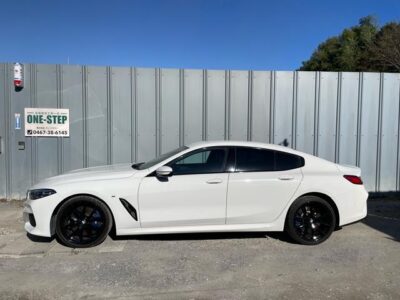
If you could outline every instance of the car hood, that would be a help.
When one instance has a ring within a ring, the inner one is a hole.
[[[74,170],[61,175],[56,176],[45,179],[34,186],[36,187],[50,187],[54,185],[75,182],[99,180],[115,179],[124,178],[131,176],[138,171],[131,168],[131,164],[119,164],[117,165],[113,165],[94,167],[87,168]]]

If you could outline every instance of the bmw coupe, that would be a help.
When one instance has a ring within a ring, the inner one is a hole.
[[[282,146],[251,142],[218,141],[214,142],[201,142],[179,148],[146,162],[85,168],[43,180],[28,190],[24,210],[25,230],[32,235],[48,237],[56,236],[59,242],[70,247],[92,247],[103,242],[112,229],[117,236],[132,235],[205,232],[274,231],[286,231],[294,241],[307,245],[316,245],[326,240],[336,228],[360,220],[366,216],[368,195],[360,177],[361,171],[358,167],[340,165]]]

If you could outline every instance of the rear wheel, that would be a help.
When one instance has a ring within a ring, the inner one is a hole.
[[[105,240],[111,229],[112,225],[112,216],[107,206],[101,201],[95,198],[87,196],[77,196],[62,204],[57,214],[56,221],[56,235],[61,243],[69,247],[78,248],[92,247],[101,243]]]
[[[310,245],[314,245],[319,244],[329,238],[335,228],[336,222],[335,214],[330,204],[324,199],[314,196],[304,196],[295,201],[290,208],[287,216],[285,230],[293,240],[301,244]]]

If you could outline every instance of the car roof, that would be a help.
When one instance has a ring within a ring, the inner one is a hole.
[[[206,147],[219,146],[240,146],[245,147],[264,148],[286,152],[295,153],[304,155],[305,153],[300,152],[292,149],[291,148],[278,145],[258,142],[246,141],[241,141],[222,140],[218,141],[204,141],[192,143],[186,146],[193,149]]]

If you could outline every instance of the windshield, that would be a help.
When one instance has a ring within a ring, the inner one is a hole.
[[[166,153],[147,162],[137,163],[132,165],[132,168],[139,170],[141,170],[149,168],[161,162],[166,159],[175,155],[184,150],[188,149],[188,147],[184,146],[183,146],[176,149]]]

